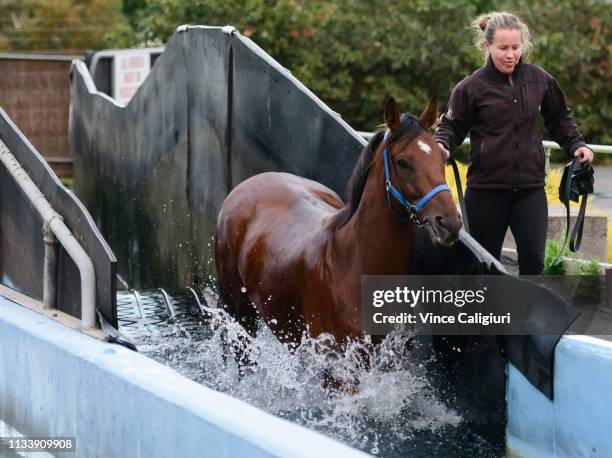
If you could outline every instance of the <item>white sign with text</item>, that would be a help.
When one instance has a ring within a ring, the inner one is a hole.
[[[134,50],[118,51],[114,57],[113,72],[113,92],[115,100],[121,105],[126,106],[138,88],[143,82],[150,70],[150,54],[148,50]]]

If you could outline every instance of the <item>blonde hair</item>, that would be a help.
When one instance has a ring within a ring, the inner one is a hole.
[[[492,12],[480,15],[471,24],[477,35],[475,44],[477,48],[484,52],[486,58],[487,54],[485,43],[492,44],[494,39],[494,32],[500,29],[508,29],[519,30],[521,35],[521,45],[523,56],[527,59],[533,48],[530,38],[530,33],[527,25],[517,16],[511,13],[504,11],[498,12]]]

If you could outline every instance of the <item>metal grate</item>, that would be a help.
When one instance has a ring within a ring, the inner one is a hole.
[[[202,328],[203,323],[209,320],[210,316],[205,310],[209,303],[216,304],[216,295],[207,289],[202,297],[192,288],[188,287],[177,291],[167,291],[161,288],[137,291],[133,289],[122,290],[117,292],[117,314],[119,327],[121,331],[132,337],[155,334],[165,331],[175,326],[187,334],[196,333]]]

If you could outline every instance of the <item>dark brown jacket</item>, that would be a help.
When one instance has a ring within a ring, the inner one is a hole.
[[[561,145],[570,157],[579,146],[586,146],[566,104],[564,93],[555,79],[536,65],[518,62],[513,74],[514,85],[510,85],[508,77],[497,70],[490,57],[485,65],[461,81],[454,89],[435,136],[436,140],[444,145],[452,152],[469,133],[471,143],[469,160],[467,185],[472,188],[517,190],[544,187],[544,175],[545,158],[538,127],[539,113],[541,113],[550,136]]]

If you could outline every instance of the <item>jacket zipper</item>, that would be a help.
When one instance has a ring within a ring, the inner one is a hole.
[[[518,141],[515,141],[514,144],[514,163],[513,186],[513,191],[516,192],[518,191],[519,172],[519,160]],[[520,120],[520,114],[516,115],[520,110],[518,106],[518,102],[517,85],[514,81],[513,88],[514,109],[514,113]],[[519,121],[517,121],[515,125],[515,134],[518,138],[519,132]]]

